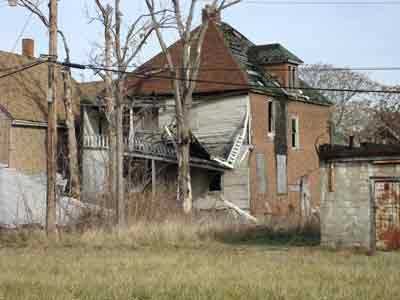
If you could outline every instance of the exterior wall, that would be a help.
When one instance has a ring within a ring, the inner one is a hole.
[[[400,164],[374,164],[370,161],[350,161],[346,162],[333,162],[333,191],[330,191],[328,182],[329,178],[329,164],[324,162],[321,166],[321,241],[322,245],[334,247],[361,247],[366,249],[370,249],[375,246],[374,209],[374,204],[371,186],[373,182],[371,177],[385,177],[400,176]]]
[[[83,149],[82,158],[82,194],[83,200],[91,201],[99,195],[106,191],[107,173],[108,150],[100,149]]]
[[[223,194],[225,199],[233,203],[243,210],[250,211],[250,182],[249,155],[251,155],[247,151],[241,155],[244,155],[243,160],[239,157],[235,167],[235,169],[225,171],[222,182],[223,188]],[[248,146],[242,146],[248,149]]]
[[[106,190],[107,172],[107,164],[109,155],[108,150],[101,148],[96,148],[82,147],[82,196],[85,201],[91,201],[99,195],[100,195]],[[95,110],[84,108],[82,113],[83,127],[83,136],[103,135],[107,132],[101,132],[104,128],[106,124],[101,124],[102,120],[99,113]]]
[[[46,172],[46,128],[34,127],[23,127],[11,126],[10,149],[10,162],[9,166],[27,174],[32,174]]]
[[[315,148],[315,144],[328,140],[327,122],[329,118],[329,107],[315,105],[298,102],[289,102],[287,106],[288,116],[286,122],[287,132],[286,136],[287,140],[287,193],[277,194],[277,161],[275,153],[280,150],[275,144],[277,136],[269,135],[267,125],[268,116],[267,101],[272,99],[264,95],[252,93],[250,97],[251,101],[251,140],[254,147],[250,156],[250,180],[251,202],[251,211],[255,216],[278,217],[284,217],[285,220],[294,221],[306,213],[300,209],[306,207],[302,201],[305,195],[311,198],[311,206],[317,208],[319,201],[319,160]],[[291,134],[290,118],[293,114],[299,118],[299,136],[300,146],[297,150],[291,148],[290,138]],[[257,155],[264,158],[264,164],[266,187],[264,191],[260,186],[260,174],[257,174]],[[282,126],[282,120],[276,120],[275,126]]]
[[[10,141],[11,119],[7,117],[4,113],[0,111],[0,164],[7,165],[7,167],[9,163]]]

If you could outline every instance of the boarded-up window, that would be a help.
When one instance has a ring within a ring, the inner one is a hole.
[[[277,155],[277,193],[280,194],[286,194],[287,192],[287,159],[286,155]]]
[[[266,193],[267,187],[266,177],[265,168],[265,158],[263,153],[256,153],[256,168],[257,180],[258,192],[261,193]]]

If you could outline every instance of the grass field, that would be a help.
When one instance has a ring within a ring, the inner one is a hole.
[[[41,235],[2,238],[0,253],[0,299],[187,299],[308,299],[400,299],[400,253],[379,253],[373,257],[346,251],[334,252],[318,248],[315,240],[303,239],[291,235],[272,237],[262,231],[236,235],[205,235],[195,234],[176,228],[172,234],[170,228],[163,233],[150,228],[145,231],[153,232],[151,238],[130,232],[122,236],[109,234],[87,233],[82,236],[65,236],[57,243],[50,243]]]

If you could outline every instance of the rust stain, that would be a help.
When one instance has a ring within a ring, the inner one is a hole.
[[[377,248],[384,250],[389,250],[400,249],[400,182],[377,182],[375,185],[375,198],[376,212],[375,216],[376,220],[376,232]]]

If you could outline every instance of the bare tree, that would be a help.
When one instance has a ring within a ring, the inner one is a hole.
[[[361,138],[365,140],[380,143],[400,143],[400,86],[390,86],[374,83],[375,89],[385,91],[394,91],[399,93],[375,93],[370,96],[374,99],[371,106],[372,113],[368,119],[368,126],[366,126],[361,134]]]
[[[129,25],[127,31],[121,32],[122,22],[121,0],[115,0],[113,5],[106,4],[101,0],[94,0],[99,13],[94,19],[98,21],[102,24],[104,31],[104,46],[100,55],[95,57],[93,61],[97,64],[96,73],[103,79],[105,86],[105,95],[106,113],[109,124],[109,130],[110,150],[109,165],[112,197],[116,203],[117,221],[120,229],[126,226],[123,178],[123,154],[124,150],[123,137],[123,108],[126,96],[124,89],[124,84],[128,75],[128,68],[135,60],[151,34],[153,28],[152,24],[148,19],[150,15],[140,15]]]
[[[188,11],[185,18],[181,1],[177,0],[166,1],[167,5],[167,9],[174,22],[173,28],[176,29],[180,38],[180,43],[182,50],[179,62],[174,61],[168,48],[162,31],[162,27],[157,12],[156,4],[154,0],[146,0],[146,4],[149,11],[159,44],[166,59],[168,70],[171,76],[175,104],[176,132],[177,140],[178,180],[177,201],[183,205],[183,209],[185,213],[190,213],[192,209],[192,191],[191,186],[190,163],[190,111],[192,104],[192,96],[195,89],[201,61],[202,48],[205,36],[210,22],[210,18],[203,18],[201,25],[197,29],[193,29],[193,21],[198,0],[191,0]],[[218,14],[223,10],[241,1],[239,0],[213,0],[211,5],[207,5],[206,8],[210,14]]]
[[[371,81],[366,75],[346,69],[338,69],[331,65],[327,64],[313,64],[309,65],[304,65],[299,71],[300,76],[306,83],[312,87],[318,88],[354,90],[365,89],[371,86]],[[344,118],[348,113],[349,103],[356,101],[361,101],[365,100],[364,95],[353,91],[319,91],[325,96],[334,103],[335,107],[333,118],[334,125],[337,134],[342,135],[347,130],[344,127]]]
[[[62,72],[64,95],[63,101],[66,115],[66,122],[68,133],[68,154],[70,182],[70,192],[73,197],[80,199],[80,180],[78,162],[77,140],[76,136],[73,94],[73,85],[71,73],[71,69],[68,67],[64,67]],[[17,4],[22,7],[28,10],[38,17],[46,28],[49,28],[50,24],[48,19],[39,6],[38,3],[31,0],[18,0]],[[65,61],[67,64],[71,63],[70,58],[70,49],[68,45],[67,38],[62,30],[58,29],[58,34],[61,38],[65,54]]]

